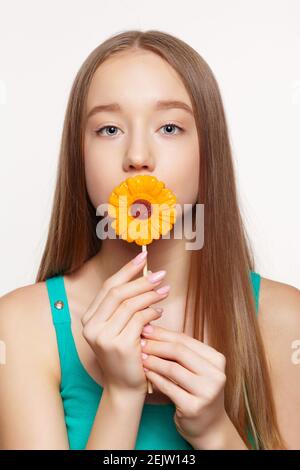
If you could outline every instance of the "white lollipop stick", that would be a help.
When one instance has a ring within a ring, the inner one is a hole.
[[[147,381],[148,393],[151,394],[153,393],[153,389],[152,384],[148,378]],[[146,276],[148,272],[147,267],[147,260],[146,258],[146,263],[143,269],[143,275]],[[147,252],[147,245],[142,245],[142,250],[143,252]]]

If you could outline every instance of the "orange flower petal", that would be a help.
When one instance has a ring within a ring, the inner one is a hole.
[[[172,225],[176,219],[176,211],[173,206],[176,202],[176,197],[170,189],[166,188],[164,183],[153,176],[149,175],[136,175],[138,176],[128,178],[113,190],[108,201],[113,205],[109,210],[109,215],[116,219],[111,225],[121,237],[129,242],[135,241],[136,244],[143,245],[151,243],[153,239],[157,239],[172,229]],[[147,219],[143,219],[135,218],[129,210],[136,200],[145,200],[151,204],[151,216]]]

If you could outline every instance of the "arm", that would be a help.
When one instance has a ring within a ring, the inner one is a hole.
[[[0,449],[6,450],[51,449],[69,449],[68,439],[65,425],[63,408],[59,390],[59,383],[49,359],[49,336],[53,333],[50,324],[47,330],[42,320],[43,316],[40,309],[38,289],[33,286],[25,286],[7,294],[0,299],[0,339],[6,348],[5,363],[0,364]]]
[[[5,364],[0,363],[0,450],[57,449],[69,450],[69,445],[62,402],[59,389],[60,385],[60,378],[57,373],[60,366],[55,333],[49,313],[48,299],[45,295],[45,290],[39,283],[17,289],[3,296],[0,300],[0,340],[5,347]],[[118,393],[104,389],[100,403],[87,444],[85,449],[134,449],[138,429],[145,396],[140,393],[126,391]]]
[[[215,427],[206,431],[202,437],[197,439],[196,438],[194,442],[190,442],[195,450],[248,450],[248,448],[243,441],[234,425],[227,414],[226,412],[221,418],[220,422],[216,423]]]
[[[85,449],[90,450],[95,449],[99,450],[104,449],[110,450],[117,449],[134,449],[144,401],[145,395],[128,392],[109,392],[104,388],[103,392],[89,438]]]
[[[300,290],[293,286],[262,277],[260,307],[258,318],[270,366],[270,372],[279,428],[288,450],[300,449],[300,396],[299,392],[300,378]]]
[[[270,375],[275,403],[279,429],[288,450],[300,449],[300,397],[299,393],[300,377],[300,291],[296,287],[268,279],[262,277],[258,319],[270,367]],[[216,427],[206,434],[201,441],[193,443],[194,449],[247,449],[228,416],[225,415]]]

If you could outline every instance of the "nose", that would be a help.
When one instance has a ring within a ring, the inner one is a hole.
[[[128,172],[137,171],[153,171],[153,165],[150,159],[144,157],[139,155],[138,157],[138,155],[136,156],[127,157],[124,161],[124,171]]]
[[[155,164],[154,159],[150,152],[148,147],[146,145],[142,145],[142,149],[140,145],[139,149],[133,147],[129,149],[123,160],[123,170],[126,172],[132,172],[143,171],[151,172],[154,170]]]
[[[144,164],[139,162],[134,161],[136,162],[132,163],[131,163],[126,171],[130,172],[133,171],[151,171],[148,164]]]

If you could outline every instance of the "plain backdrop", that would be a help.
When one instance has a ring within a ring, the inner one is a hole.
[[[0,295],[17,288],[34,282],[46,239],[53,198],[59,147],[65,110],[72,83],[81,64],[92,50],[109,36],[128,29],[158,29],[181,38],[198,51],[211,67],[220,86],[229,128],[241,209],[256,257],[256,269],[262,276],[300,287],[300,223],[299,219],[300,187],[300,26],[300,0],[213,0],[161,1],[115,0],[111,2],[100,0],[5,1],[0,0],[0,73],[1,237]]]

